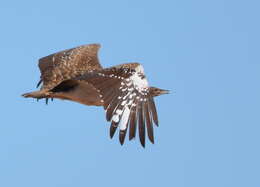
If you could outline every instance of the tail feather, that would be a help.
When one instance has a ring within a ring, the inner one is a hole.
[[[48,93],[47,93],[44,91],[33,91],[35,92],[31,92],[23,94],[22,95],[23,97],[28,98],[35,98],[39,99],[48,97]]]

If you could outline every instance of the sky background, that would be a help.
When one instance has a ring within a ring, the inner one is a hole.
[[[212,1],[204,0],[163,1],[115,0],[34,1],[10,1],[0,1],[0,42],[1,59],[0,78],[1,82],[0,107],[1,112],[0,125],[0,186],[7,187],[77,187],[96,186],[131,187],[135,186],[220,187],[260,186],[260,135],[260,57],[259,53],[260,47],[259,1],[225,0]],[[130,142],[126,141],[124,146],[119,145],[118,136],[110,141],[109,134],[109,123],[106,122],[103,108],[89,107],[72,102],[56,100],[47,106],[42,101],[38,103],[34,100],[21,98],[22,93],[34,90],[40,75],[37,64],[39,58],[61,50],[89,43],[101,43],[100,60],[103,66],[107,67],[126,62],[140,62],[144,66],[150,85],[171,90],[171,94],[158,97],[156,101],[160,124],[159,128],[155,128],[155,145],[148,143],[144,150],[141,146],[138,139]]]

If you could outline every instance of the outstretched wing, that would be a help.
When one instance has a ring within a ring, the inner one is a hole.
[[[42,89],[51,89],[63,81],[69,79],[79,76],[89,71],[95,70],[102,69],[97,56],[98,50],[101,46],[98,44],[91,44],[89,45],[85,45],[55,53],[48,56],[44,57],[39,60],[39,66],[41,73],[41,78],[37,86],[38,87],[42,82],[43,84]]]
[[[102,100],[104,108],[106,111],[106,119],[111,122],[110,130],[110,134],[111,138],[112,138],[118,126],[120,130],[119,137],[120,143],[123,144],[124,142],[127,130],[129,127],[129,140],[133,139],[136,135],[136,130],[138,125],[138,128],[140,141],[143,147],[145,147],[145,134],[147,129],[148,136],[151,142],[154,143],[153,126],[153,122],[158,126],[158,121],[156,109],[154,102],[153,97],[150,93],[148,83],[144,74],[143,68],[140,64],[136,63],[129,64],[125,64],[105,69],[95,72],[86,74],[80,77],[79,80],[83,80],[91,83],[94,87],[98,89],[99,95]]]

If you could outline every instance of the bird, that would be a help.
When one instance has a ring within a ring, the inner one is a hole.
[[[100,63],[98,57],[98,52],[101,46],[100,44],[88,44],[61,51],[39,59],[38,64],[41,74],[37,87],[41,86],[40,90],[22,94],[24,98],[33,98],[38,100],[45,99],[47,105],[49,99],[59,99],[72,101],[91,106],[103,106],[106,116],[106,120],[111,123],[110,128],[110,138],[112,139],[117,129],[119,129],[119,141],[122,146],[124,144],[127,131],[129,128],[129,140],[135,139],[138,128],[139,140],[143,148],[145,146],[146,132],[150,141],[154,145],[154,136],[153,129],[154,123],[157,127],[159,124],[156,106],[154,101],[154,97],[164,94],[168,94],[170,90],[166,90],[150,86],[145,75],[143,66],[139,63],[135,62],[127,63],[114,66],[107,68],[103,68]]]

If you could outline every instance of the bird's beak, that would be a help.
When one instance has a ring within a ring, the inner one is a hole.
[[[169,94],[170,92],[170,90],[164,90],[162,89],[160,90],[161,94]]]

